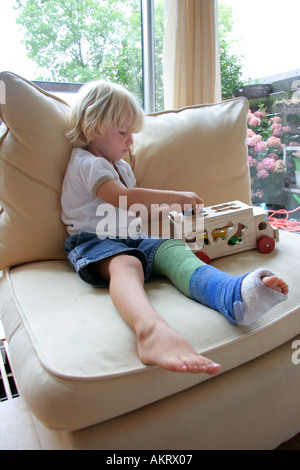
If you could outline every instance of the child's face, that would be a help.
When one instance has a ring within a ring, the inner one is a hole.
[[[123,129],[115,125],[108,128],[104,134],[99,136],[95,136],[94,140],[88,145],[87,149],[96,156],[101,156],[110,162],[117,161],[124,157],[124,156],[128,151],[133,142],[132,134],[131,130],[125,128]]]

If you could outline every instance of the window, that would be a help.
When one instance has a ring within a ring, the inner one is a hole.
[[[300,12],[300,0],[287,0],[283,3],[278,0],[253,0],[245,2],[238,0],[219,0],[219,27],[222,85],[223,99],[241,95],[249,99],[250,112],[248,118],[248,147],[252,192],[252,201],[257,204],[264,203],[268,206],[293,210],[300,204],[295,197],[300,197],[300,186],[296,182],[297,170],[296,163],[300,166],[297,149],[300,145],[300,57],[297,53],[298,35],[298,19]]]
[[[67,3],[63,0],[15,0],[1,4],[1,17],[3,18],[2,35],[10,45],[9,50],[1,43],[0,69],[12,71],[30,80],[35,81],[41,86],[70,100],[75,87],[68,86],[66,94],[56,89],[66,89],[66,85],[58,86],[57,83],[69,83],[81,84],[94,79],[104,78],[122,84],[136,95],[149,112],[163,107],[161,54],[163,41],[163,0],[71,0]],[[144,60],[150,50],[150,60]],[[155,22],[153,17],[155,11],[158,16]],[[51,85],[42,82],[56,83],[51,89]],[[152,83],[149,77],[154,77]],[[156,35],[154,40],[154,30]]]

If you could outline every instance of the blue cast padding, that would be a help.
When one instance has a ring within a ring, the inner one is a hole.
[[[233,276],[221,271],[210,265],[204,265],[197,268],[193,273],[190,279],[189,286],[190,296],[195,300],[220,312],[226,317],[228,321],[236,325],[237,323],[234,312],[234,306],[235,302],[242,302],[241,289],[242,280],[248,275],[246,274],[239,276]]]

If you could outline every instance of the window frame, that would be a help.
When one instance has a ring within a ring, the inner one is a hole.
[[[141,21],[142,43],[142,56],[143,78],[143,88],[144,110],[147,113],[155,112],[156,107],[155,98],[155,70],[154,47],[154,7],[153,0],[141,0]]]

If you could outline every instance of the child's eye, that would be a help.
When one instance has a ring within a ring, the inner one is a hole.
[[[127,131],[121,131],[120,129],[119,133],[122,135],[126,135],[127,133]]]

